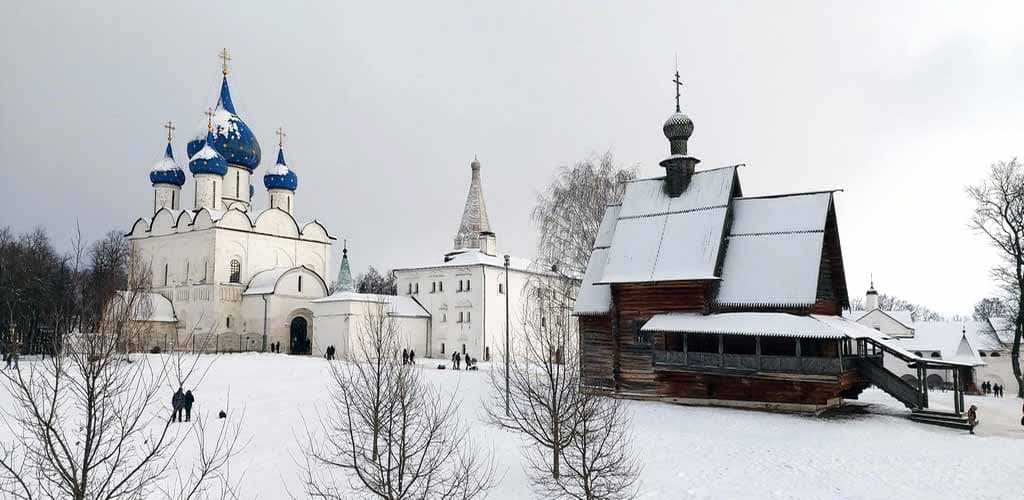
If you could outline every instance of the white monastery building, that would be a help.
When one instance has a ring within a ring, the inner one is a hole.
[[[516,321],[522,306],[520,297],[529,287],[531,279],[547,276],[532,269],[530,260],[507,255],[499,256],[496,236],[489,223],[481,183],[481,163],[475,158],[471,164],[471,180],[461,221],[451,251],[446,253],[440,261],[434,264],[396,269],[398,293],[414,300],[429,312],[431,319],[424,353],[427,357],[446,358],[457,352],[481,360],[488,360],[504,351],[507,317],[512,326],[510,335],[514,334]],[[510,349],[515,350],[515,343],[512,339]]]
[[[900,348],[920,358],[950,361],[960,363],[966,367],[963,372],[965,390],[969,393],[978,393],[980,385],[984,382],[996,383],[1014,389],[1016,385],[1010,362],[1009,344],[1012,339],[1012,327],[1006,328],[1006,318],[992,318],[987,321],[966,320],[962,321],[916,321],[910,311],[893,311],[880,308],[878,293],[872,282],[865,295],[864,310],[853,310],[843,314],[860,324],[875,329]],[[884,359],[885,367],[913,385],[918,385],[917,372],[906,363],[887,353]],[[930,388],[940,388],[953,383],[952,370],[933,369],[929,371],[925,383]]]

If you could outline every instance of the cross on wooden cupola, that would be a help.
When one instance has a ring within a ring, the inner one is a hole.
[[[675,85],[675,95],[676,111],[677,113],[681,112],[680,101],[681,92],[680,94],[680,88],[684,83],[681,81],[679,72],[677,67],[675,74],[675,77],[673,81]]]
[[[226,76],[229,72],[228,63],[231,59],[227,48],[223,48],[219,53],[219,56],[222,61],[222,73]]]
[[[163,126],[167,131],[167,141],[170,143],[172,140],[172,136],[173,132],[175,129],[172,122],[168,120]]]

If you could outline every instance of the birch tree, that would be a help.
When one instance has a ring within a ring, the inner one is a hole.
[[[420,377],[420,370],[397,361],[400,333],[398,323],[389,315],[383,299],[362,316],[358,339],[349,360],[332,364],[328,403],[320,412],[318,420],[307,428],[304,449],[305,493],[314,498],[343,499],[365,496],[392,500],[405,499],[470,499],[483,497],[493,484],[494,471],[492,455],[484,452],[468,438],[459,418],[456,396],[431,389]],[[337,482],[338,472],[346,480]]]
[[[524,306],[517,324],[515,347],[509,357],[508,395],[503,370],[495,368],[490,371],[491,395],[485,407],[491,424],[521,435],[527,443],[524,453],[530,479],[537,493],[546,498],[605,499],[629,498],[635,495],[639,466],[630,446],[629,417],[621,402],[582,390],[579,342],[575,319],[572,315],[569,295],[557,289],[575,286],[575,281],[558,276],[548,276],[543,286],[531,286],[521,299]]]
[[[975,209],[970,220],[971,227],[986,238],[999,253],[1001,262],[992,269],[991,274],[1002,290],[1005,296],[1004,304],[1012,314],[1014,329],[1013,338],[1010,345],[1012,370],[1018,386],[1017,393],[1018,397],[1024,398],[1024,378],[1021,371],[1020,356],[1021,339],[1024,332],[1024,168],[1015,158],[1007,162],[1000,162],[992,165],[985,179],[978,184],[967,188],[968,195],[975,203]]]
[[[0,444],[0,492],[6,498],[30,499],[35,498],[109,499],[128,498],[202,498],[230,495],[226,465],[238,450],[237,426],[223,425],[210,436],[201,416],[193,426],[174,427],[170,420],[171,411],[161,396],[184,384],[193,388],[200,378],[196,363],[172,377],[169,367],[174,358],[163,357],[153,362],[128,359],[122,349],[131,339],[147,334],[148,322],[137,320],[149,312],[148,273],[137,257],[127,259],[125,290],[108,293],[96,312],[79,308],[90,294],[81,292],[84,280],[77,283],[77,300],[65,301],[69,308],[55,313],[51,323],[57,334],[52,357],[19,363],[17,369],[0,371],[0,382],[13,400],[13,407],[3,410],[3,419],[15,439]],[[193,445],[198,457],[190,466],[175,459],[180,450]],[[76,327],[83,316],[96,318],[89,322],[96,328],[81,332]],[[77,270],[82,252],[76,244],[74,276],[84,276]]]

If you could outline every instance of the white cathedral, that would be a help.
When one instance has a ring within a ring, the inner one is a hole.
[[[250,127],[239,117],[231,98],[225,65],[218,101],[197,135],[186,146],[193,181],[184,189],[192,193],[193,205],[183,209],[182,188],[187,184],[185,173],[174,158],[169,125],[166,152],[150,173],[153,190],[153,216],[136,220],[128,235],[134,251],[151,267],[153,321],[164,324],[146,347],[174,348],[260,350],[280,342],[282,352],[310,352],[313,323],[310,301],[328,293],[327,274],[333,238],[322,224],[315,220],[301,223],[293,217],[298,178],[286,162],[281,141],[275,164],[262,176],[270,207],[257,213],[251,208],[254,192],[251,180],[262,159],[261,148]]]
[[[346,247],[332,294],[327,280],[333,237],[318,220],[301,223],[293,217],[298,176],[286,163],[281,130],[276,161],[262,176],[270,208],[254,213],[252,178],[262,159],[260,146],[254,134],[238,114],[231,98],[225,63],[218,101],[187,148],[193,206],[183,209],[182,188],[187,185],[186,174],[174,158],[170,123],[165,154],[149,173],[153,191],[152,217],[136,219],[128,235],[133,250],[151,269],[150,307],[144,320],[154,326],[138,350],[269,351],[296,354],[321,354],[331,345],[343,356],[351,351],[360,319],[374,304],[383,304],[400,325],[402,346],[415,350],[420,357],[446,357],[456,350],[482,360],[491,358],[493,349],[503,346],[507,302],[515,312],[521,291],[533,273],[527,260],[509,256],[508,275],[488,220],[481,187],[479,161],[473,160],[469,193],[453,249],[438,264],[396,270],[399,288],[397,297],[365,294],[354,291]]]

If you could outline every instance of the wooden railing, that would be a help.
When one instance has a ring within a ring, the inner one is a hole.
[[[756,372],[777,372],[811,374],[837,374],[841,372],[844,365],[836,358],[734,354],[728,354],[653,350],[653,361],[655,366],[668,367],[682,367],[686,368]]]

